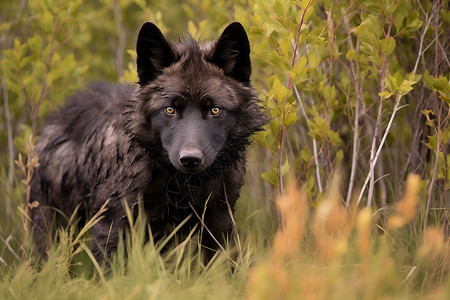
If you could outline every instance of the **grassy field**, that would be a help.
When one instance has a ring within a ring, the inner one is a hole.
[[[450,25],[449,5],[446,1],[380,0],[337,1],[221,0],[152,1],[128,0],[23,0],[0,2],[0,109],[0,299],[410,299],[450,299],[449,177]],[[80,229],[74,223],[59,231],[46,261],[39,261],[30,231],[28,182],[38,161],[31,153],[42,123],[68,96],[95,80],[132,83],[136,81],[134,44],[139,27],[146,19],[155,22],[168,37],[175,40],[187,32],[197,39],[215,38],[233,19],[242,22],[248,33],[252,49],[253,81],[271,121],[257,136],[249,151],[246,181],[236,208],[234,242],[205,266],[199,250],[196,232],[184,238],[175,232],[154,243],[142,216],[130,221],[130,230],[107,267],[96,262],[90,250],[90,229],[102,216],[95,216]]]
[[[413,175],[408,180],[405,196],[399,201],[396,209],[384,225],[375,225],[374,213],[368,208],[346,210],[340,203],[336,184],[323,199],[318,207],[311,211],[305,193],[292,188],[276,201],[284,225],[272,235],[274,222],[264,212],[242,199],[237,212],[238,234],[235,238],[237,245],[217,255],[213,263],[205,266],[198,254],[198,246],[191,236],[182,241],[172,236],[158,243],[145,242],[146,226],[139,217],[131,226],[131,231],[107,270],[96,263],[89,249],[89,234],[82,232],[96,222],[94,218],[79,233],[71,228],[59,232],[59,240],[51,250],[48,261],[38,264],[31,253],[32,247],[27,241],[25,259],[19,257],[12,265],[3,264],[1,270],[0,295],[2,299],[195,299],[372,299],[409,299],[418,298],[447,299],[450,294],[450,282],[448,277],[449,249],[442,230],[433,226],[422,236],[420,229],[414,230],[413,225],[401,226],[419,217],[424,212],[416,212],[420,179]],[[6,242],[12,246],[15,242],[13,238]]]

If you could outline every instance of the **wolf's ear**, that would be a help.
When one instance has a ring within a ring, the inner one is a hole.
[[[142,26],[138,35],[136,48],[137,56],[136,65],[137,63],[137,71],[139,80],[139,84],[143,85],[155,79],[161,73],[163,68],[167,67],[174,62],[174,54],[170,45],[158,27],[153,22],[145,22]]]
[[[248,84],[250,81],[251,70],[250,51],[250,46],[246,32],[242,25],[238,22],[233,22],[225,28],[216,45],[214,51],[212,62],[221,68],[227,76]]]

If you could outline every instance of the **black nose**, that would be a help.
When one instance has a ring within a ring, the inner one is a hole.
[[[196,168],[200,166],[203,162],[204,159],[201,151],[197,149],[191,149],[187,150],[182,150],[179,155],[179,161],[182,166],[188,168]]]

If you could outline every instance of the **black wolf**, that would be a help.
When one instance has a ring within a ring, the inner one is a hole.
[[[142,199],[144,209],[153,233],[163,232],[168,225],[178,224],[191,214],[187,227],[191,228],[203,214],[205,228],[202,243],[208,249],[218,249],[232,229],[231,215],[241,188],[245,171],[245,153],[250,138],[265,122],[265,116],[250,82],[251,68],[249,42],[243,26],[237,22],[229,24],[217,41],[198,43],[188,36],[184,42],[169,42],[154,23],[143,23],[137,39],[137,69],[139,81],[136,87],[99,83],[70,98],[60,112],[52,117],[42,129],[36,148],[40,165],[35,171],[31,183],[31,202],[37,201],[40,205],[31,210],[36,246],[44,257],[51,239],[52,226],[64,226],[78,206],[86,213],[94,214],[109,200],[104,218],[92,228],[94,242],[93,253],[99,261],[116,250],[120,234],[129,225],[123,205],[124,199],[131,210],[137,210],[138,199]]]

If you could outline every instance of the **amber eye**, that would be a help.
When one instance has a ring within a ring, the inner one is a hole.
[[[215,107],[211,108],[211,114],[214,115],[218,115],[220,113],[221,109],[218,107]]]
[[[164,109],[166,113],[166,114],[171,115],[173,115],[175,113],[175,109],[173,107],[169,106]]]

